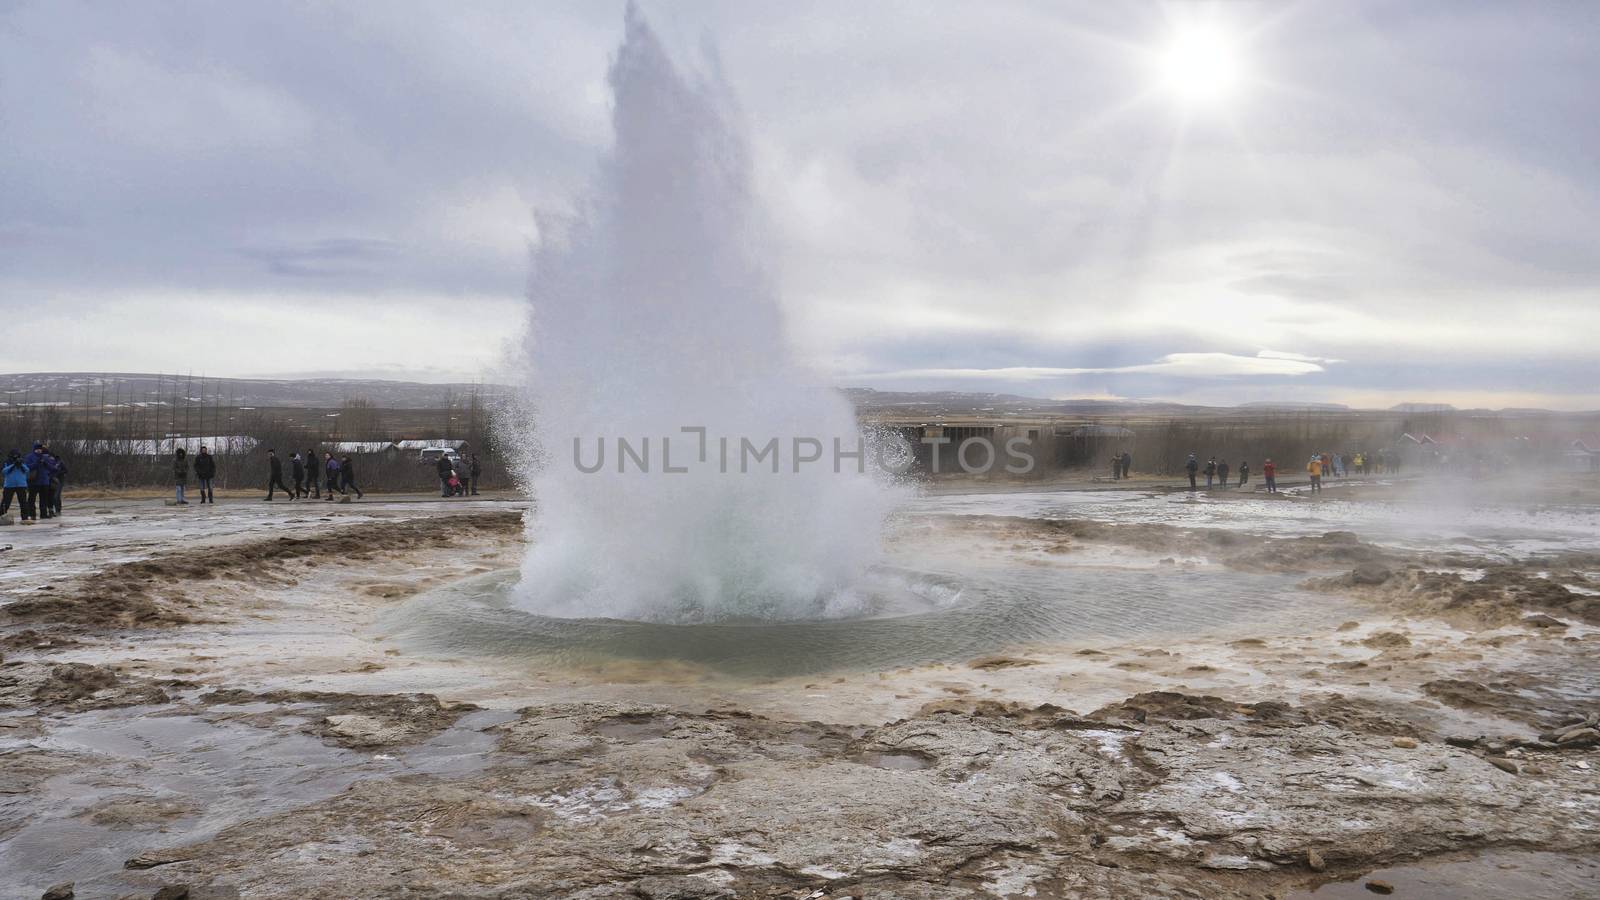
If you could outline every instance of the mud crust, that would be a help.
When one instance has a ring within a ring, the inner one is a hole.
[[[335,526],[309,537],[278,537],[228,545],[221,549],[202,546],[163,553],[149,559],[109,566],[58,588],[54,586],[6,605],[0,612],[0,626],[26,623],[38,632],[79,632],[110,629],[167,628],[204,621],[208,613],[199,588],[206,583],[226,580],[265,584],[293,584],[302,574],[291,570],[291,564],[317,559],[367,560],[379,553],[402,553],[422,547],[455,546],[475,535],[509,535],[521,529],[521,513],[493,512],[451,516],[447,528],[432,520],[357,523]]]

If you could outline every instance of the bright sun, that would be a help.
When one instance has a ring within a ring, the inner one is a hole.
[[[1224,102],[1236,92],[1242,76],[1242,66],[1236,42],[1226,31],[1211,25],[1194,24],[1179,30],[1157,58],[1158,74],[1162,86],[1186,105],[1214,105]]]

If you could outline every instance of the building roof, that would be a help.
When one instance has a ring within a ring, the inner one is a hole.
[[[259,446],[259,441],[251,436],[220,436],[131,440],[81,440],[64,442],[69,452],[81,455],[110,454],[152,456],[171,455],[181,446],[189,456],[196,454],[202,445],[213,453],[236,454],[248,453]]]
[[[344,453],[380,453],[396,449],[396,444],[391,441],[342,441],[324,445],[332,448],[335,452]]]

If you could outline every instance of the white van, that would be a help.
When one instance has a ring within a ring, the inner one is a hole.
[[[448,458],[453,465],[459,462],[460,457],[456,450],[446,447],[429,447],[419,450],[419,463],[430,465],[436,465],[441,456]]]

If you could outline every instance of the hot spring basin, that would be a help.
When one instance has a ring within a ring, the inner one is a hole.
[[[966,661],[974,657],[1036,644],[1078,644],[1196,636],[1224,632],[1234,637],[1339,623],[1355,612],[1345,601],[1297,588],[1304,575],[1246,574],[1216,569],[1017,568],[995,573],[887,573],[896,595],[884,605],[884,614],[859,618],[804,621],[669,624],[609,619],[554,618],[527,612],[513,605],[519,573],[511,569],[478,577],[417,596],[385,614],[376,627],[395,646],[441,655],[495,657],[542,667],[590,667],[626,662],[698,669],[739,677],[782,677]]]

